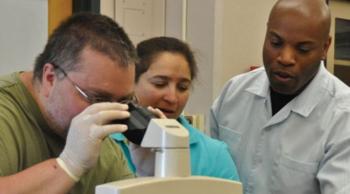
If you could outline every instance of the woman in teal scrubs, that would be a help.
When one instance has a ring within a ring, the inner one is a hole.
[[[230,155],[226,144],[220,141],[211,138],[192,126],[181,114],[188,100],[192,88],[192,84],[197,75],[197,66],[192,52],[187,44],[177,39],[168,37],[158,37],[145,40],[137,45],[137,51],[140,61],[136,64],[135,87],[135,94],[141,106],[157,108],[163,112],[167,118],[173,118],[178,120],[189,132],[190,153],[191,163],[191,171],[192,175],[208,176],[235,180],[239,180],[236,167]],[[129,160],[129,166],[135,173],[135,167],[131,160],[130,154],[127,146],[125,143],[125,137],[121,134],[111,135],[122,147],[126,156]]]

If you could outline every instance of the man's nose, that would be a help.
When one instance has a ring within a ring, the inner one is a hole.
[[[277,60],[279,64],[286,66],[290,66],[295,64],[296,62],[295,56],[295,52],[293,48],[286,46],[287,47],[283,47],[280,51]]]

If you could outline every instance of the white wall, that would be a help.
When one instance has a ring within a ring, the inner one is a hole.
[[[262,64],[262,47],[264,39],[266,27],[266,23],[268,18],[269,12],[276,0],[266,0],[262,1],[250,0],[218,0],[216,3],[215,50],[215,63],[213,67],[214,76],[213,79],[214,84],[213,95],[215,97],[219,94],[225,82],[233,76],[244,72],[248,70],[250,65],[258,65]]]
[[[43,49],[47,39],[48,23],[48,9],[47,0],[0,0],[0,22],[1,26],[0,35],[0,74],[3,74],[20,70],[31,70],[33,66],[35,58]]]
[[[199,73],[198,78],[194,83],[194,88],[187,106],[186,105],[185,111],[192,114],[203,114],[207,115],[210,106],[213,100],[212,92],[213,90],[213,71],[212,73],[214,62],[214,30],[215,8],[215,0],[187,0],[187,15],[186,36],[186,40],[190,45],[194,51],[195,56],[198,64]]]
[[[266,23],[270,9],[276,0],[266,0],[262,1],[250,0],[187,0],[187,19],[186,40],[194,50],[199,68],[199,73],[198,82],[195,81],[194,90],[186,107],[185,111],[194,114],[203,114],[207,118],[209,109],[212,103],[222,89],[225,83],[233,76],[247,71],[250,65],[262,64],[262,46],[266,28]]]
[[[184,3],[186,3],[186,1],[182,0],[166,0],[166,6],[165,15],[166,13],[165,19],[166,17],[165,26],[165,35],[167,36],[174,37],[180,39],[184,39],[183,34],[183,26],[183,16],[185,16],[183,8],[184,8]]]

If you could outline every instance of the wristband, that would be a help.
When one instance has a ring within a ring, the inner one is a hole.
[[[79,180],[79,178],[69,171],[66,165],[62,159],[60,158],[56,158],[56,160],[59,166],[66,172],[68,176],[72,178],[75,182],[78,182]]]

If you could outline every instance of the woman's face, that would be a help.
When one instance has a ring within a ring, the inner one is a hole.
[[[141,106],[151,106],[159,109],[169,118],[178,118],[187,103],[191,87],[191,75],[189,65],[184,56],[178,53],[162,52],[155,57],[151,63],[149,69],[141,75],[135,86],[135,93]]]

